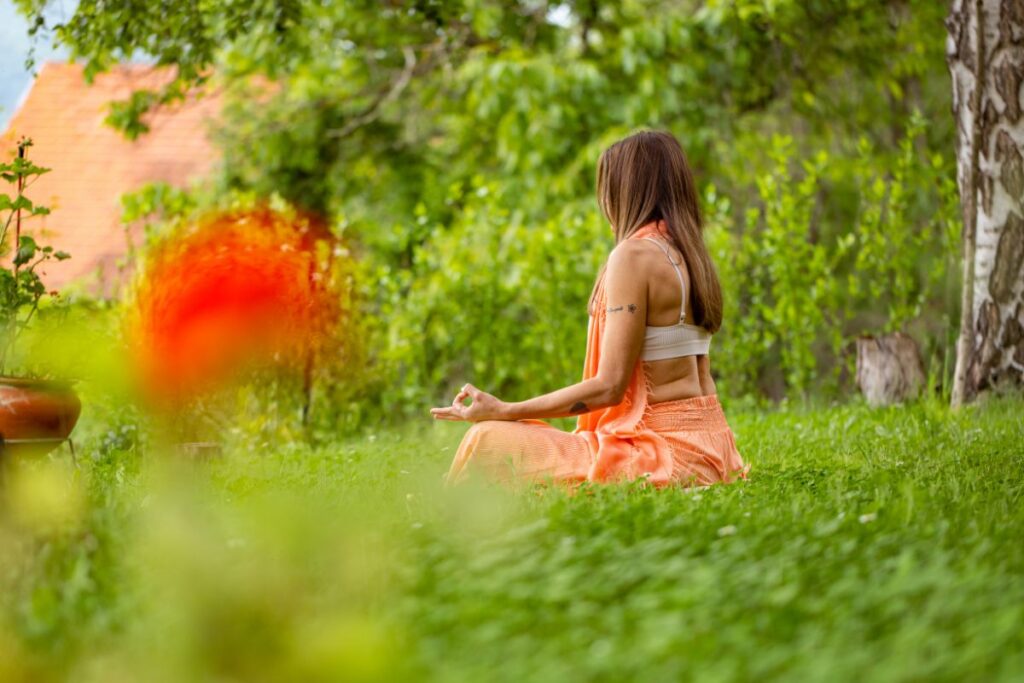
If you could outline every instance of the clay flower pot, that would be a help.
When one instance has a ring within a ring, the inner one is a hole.
[[[0,377],[0,454],[0,458],[46,454],[66,440],[77,422],[81,408],[81,402],[69,383],[51,380]]]

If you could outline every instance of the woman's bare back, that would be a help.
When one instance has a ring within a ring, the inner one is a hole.
[[[644,362],[647,374],[651,381],[650,404],[717,393],[710,371],[710,358],[706,355],[699,355]],[[647,326],[670,326],[678,322],[681,292],[678,277],[673,267],[657,245],[644,240],[648,249],[657,252],[657,258],[651,258],[651,267],[644,272],[648,280]],[[687,293],[690,293],[690,280],[687,268],[679,253],[671,244],[667,244],[673,260],[679,263]],[[688,296],[685,308],[685,320],[692,321],[691,303]]]

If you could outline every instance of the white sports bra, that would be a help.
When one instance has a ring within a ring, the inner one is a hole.
[[[645,361],[651,361],[696,355],[708,355],[712,335],[705,328],[685,323],[686,288],[679,266],[672,258],[670,251],[654,237],[649,236],[642,239],[649,239],[659,246],[675,269],[681,288],[681,302],[679,322],[673,325],[663,326],[646,326],[645,339],[640,358]]]

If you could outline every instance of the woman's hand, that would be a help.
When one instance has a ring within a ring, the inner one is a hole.
[[[492,395],[478,389],[470,384],[465,384],[457,394],[451,406],[431,409],[431,413],[435,419],[477,422],[487,420],[498,420],[507,419],[507,404]],[[463,402],[470,397],[471,402],[468,406]]]

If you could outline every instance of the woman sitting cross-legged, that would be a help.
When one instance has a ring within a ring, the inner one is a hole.
[[[642,131],[616,143],[600,156],[597,177],[598,202],[615,235],[616,243],[596,281],[591,298],[585,366],[582,382],[527,400],[510,404],[467,383],[449,406],[431,409],[434,418],[475,422],[463,438],[448,474],[449,482],[458,482],[474,471],[496,480],[603,482],[643,478],[654,484],[708,485],[744,476],[745,468],[716,395],[710,370],[709,343],[722,321],[722,291],[704,239],[695,183],[679,142],[669,133]],[[538,419],[579,415],[574,432],[562,431]]]

